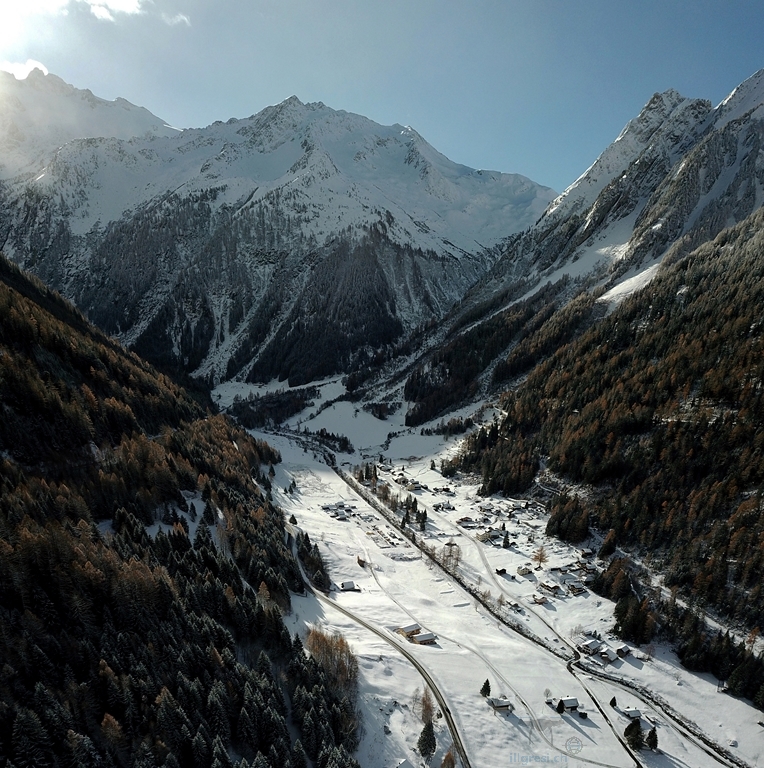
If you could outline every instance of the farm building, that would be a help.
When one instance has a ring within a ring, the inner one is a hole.
[[[619,658],[618,654],[611,648],[604,646],[599,652],[600,658],[604,661],[611,663],[615,661]]]
[[[571,696],[561,697],[561,701],[566,712],[573,711],[577,710],[579,706],[578,698]]]
[[[411,636],[410,639],[415,643],[421,645],[430,645],[435,643],[437,638],[435,634],[431,632],[420,632]]]
[[[419,633],[421,629],[420,625],[416,623],[411,624],[399,627],[395,631],[397,633],[405,637],[410,638],[415,635]]]

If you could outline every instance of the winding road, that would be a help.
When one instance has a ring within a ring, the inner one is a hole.
[[[700,734],[694,733],[675,713],[661,706],[660,702],[645,697],[631,685],[619,682],[588,668],[577,668],[580,654],[573,644],[563,636],[538,612],[525,606],[570,652],[566,667],[592,700],[615,737],[638,768],[645,768],[637,753],[629,748],[619,730],[609,717],[609,711],[587,684],[586,678],[596,678],[602,685],[627,691],[648,708],[654,708],[661,712],[667,720],[666,725],[725,768],[747,768],[747,764]],[[311,587],[318,600],[332,607],[377,636],[406,658],[417,670],[430,688],[442,712],[452,735],[455,748],[465,768],[471,767],[465,746],[444,694],[431,674],[402,640],[398,640],[388,629],[375,625]],[[515,696],[528,713],[528,722],[550,748],[563,755],[569,754],[554,745],[531,708],[512,685],[479,649],[438,632],[439,636],[476,655]],[[506,590],[502,582],[497,578],[486,557],[481,544],[469,536],[442,515],[436,513],[440,526],[455,530],[476,548],[487,577],[501,594],[514,600],[516,596]],[[392,513],[343,471],[327,462],[341,479],[387,521],[395,524]],[[534,643],[560,659],[562,650],[545,643],[539,637],[530,637],[517,629],[503,617],[499,617],[504,627],[522,637],[524,641]],[[367,549],[363,546],[373,577],[381,590],[415,621],[419,620],[380,583]],[[607,768],[616,768],[610,764],[586,759],[576,754],[576,759],[582,762]],[[454,585],[463,588],[457,579]],[[290,440],[297,437],[293,434],[289,434]],[[497,616],[492,608],[491,615]],[[471,598],[476,596],[468,591]]]

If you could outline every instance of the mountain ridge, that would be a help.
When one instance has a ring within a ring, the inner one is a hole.
[[[508,385],[555,349],[555,343],[567,343],[638,288],[655,278],[664,259],[676,260],[752,214],[764,204],[764,70],[748,79],[714,109],[708,100],[684,98],[674,90],[654,95],[585,173],[565,191],[529,229],[511,236],[489,272],[472,288],[448,319],[449,333],[441,334],[432,354],[425,354],[408,379],[405,391],[411,394],[410,423],[419,425],[454,405],[453,393],[487,393]]]
[[[27,175],[6,178],[1,186],[0,246],[12,260],[32,270],[76,302],[90,318],[128,344],[211,379],[248,375],[260,358],[276,359],[262,344],[283,334],[274,323],[290,320],[318,326],[338,310],[311,296],[315,270],[326,264],[340,270],[337,253],[350,254],[359,243],[371,250],[372,284],[384,309],[379,327],[397,328],[396,339],[424,323],[441,318],[494,261],[494,247],[509,234],[536,221],[555,193],[521,176],[470,169],[446,159],[411,128],[379,125],[364,117],[291,97],[248,118],[216,122],[206,128],[185,130],[171,137],[72,139]],[[325,348],[321,375],[347,370],[368,345],[352,332],[354,340],[343,357]],[[289,371],[257,365],[258,375],[288,377]],[[301,316],[297,299],[319,313],[319,320]],[[162,343],[144,337],[162,319]],[[359,306],[366,288],[354,279],[355,298],[350,304]],[[340,244],[348,239],[354,244],[350,251]],[[296,372],[301,380],[316,373]]]

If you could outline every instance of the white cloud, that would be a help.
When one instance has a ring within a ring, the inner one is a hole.
[[[14,0],[0,0],[0,28],[16,27],[27,19],[42,15],[53,15],[67,13],[68,9],[77,4],[87,5],[95,16],[101,19],[114,20],[116,14],[136,14],[142,12],[148,0],[25,0],[21,3]]]
[[[184,13],[161,13],[156,6],[156,0],[0,0],[0,54],[10,58],[14,56],[13,52],[34,46],[37,39],[37,25],[42,17],[65,16],[75,9],[89,9],[93,16],[104,22],[117,23],[123,18],[140,14],[157,21],[161,20],[168,25],[192,25],[189,16]]]
[[[108,8],[104,6],[94,4],[90,4],[90,9],[93,14],[97,18],[110,21],[114,21],[114,18]]]
[[[171,26],[174,26],[180,24],[184,24],[190,27],[191,23],[190,18],[186,14],[180,13],[173,16],[163,13],[162,18],[165,23]]]

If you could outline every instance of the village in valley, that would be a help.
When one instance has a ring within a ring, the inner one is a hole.
[[[470,766],[541,762],[575,765],[702,767],[755,765],[764,758],[760,715],[750,704],[719,691],[716,678],[688,673],[667,645],[655,643],[642,647],[622,642],[614,632],[614,603],[592,592],[591,583],[608,563],[597,556],[602,540],[594,536],[578,548],[546,535],[549,482],[528,498],[482,497],[478,477],[444,477],[438,466],[458,450],[458,441],[401,429],[391,438],[389,425],[341,401],[318,412],[316,426],[348,434],[357,452],[333,455],[297,429],[304,415],[277,433],[262,434],[283,455],[273,481],[274,498],[293,522],[292,534],[305,533],[319,548],[333,584],[324,594],[297,596],[285,620],[293,633],[315,624],[346,636],[359,658],[364,726],[358,760],[368,768],[425,765],[416,748],[422,726],[413,703],[427,689],[436,699],[435,732],[437,747],[430,764],[438,766],[449,752]],[[629,729],[657,747],[634,751],[625,732]]]

